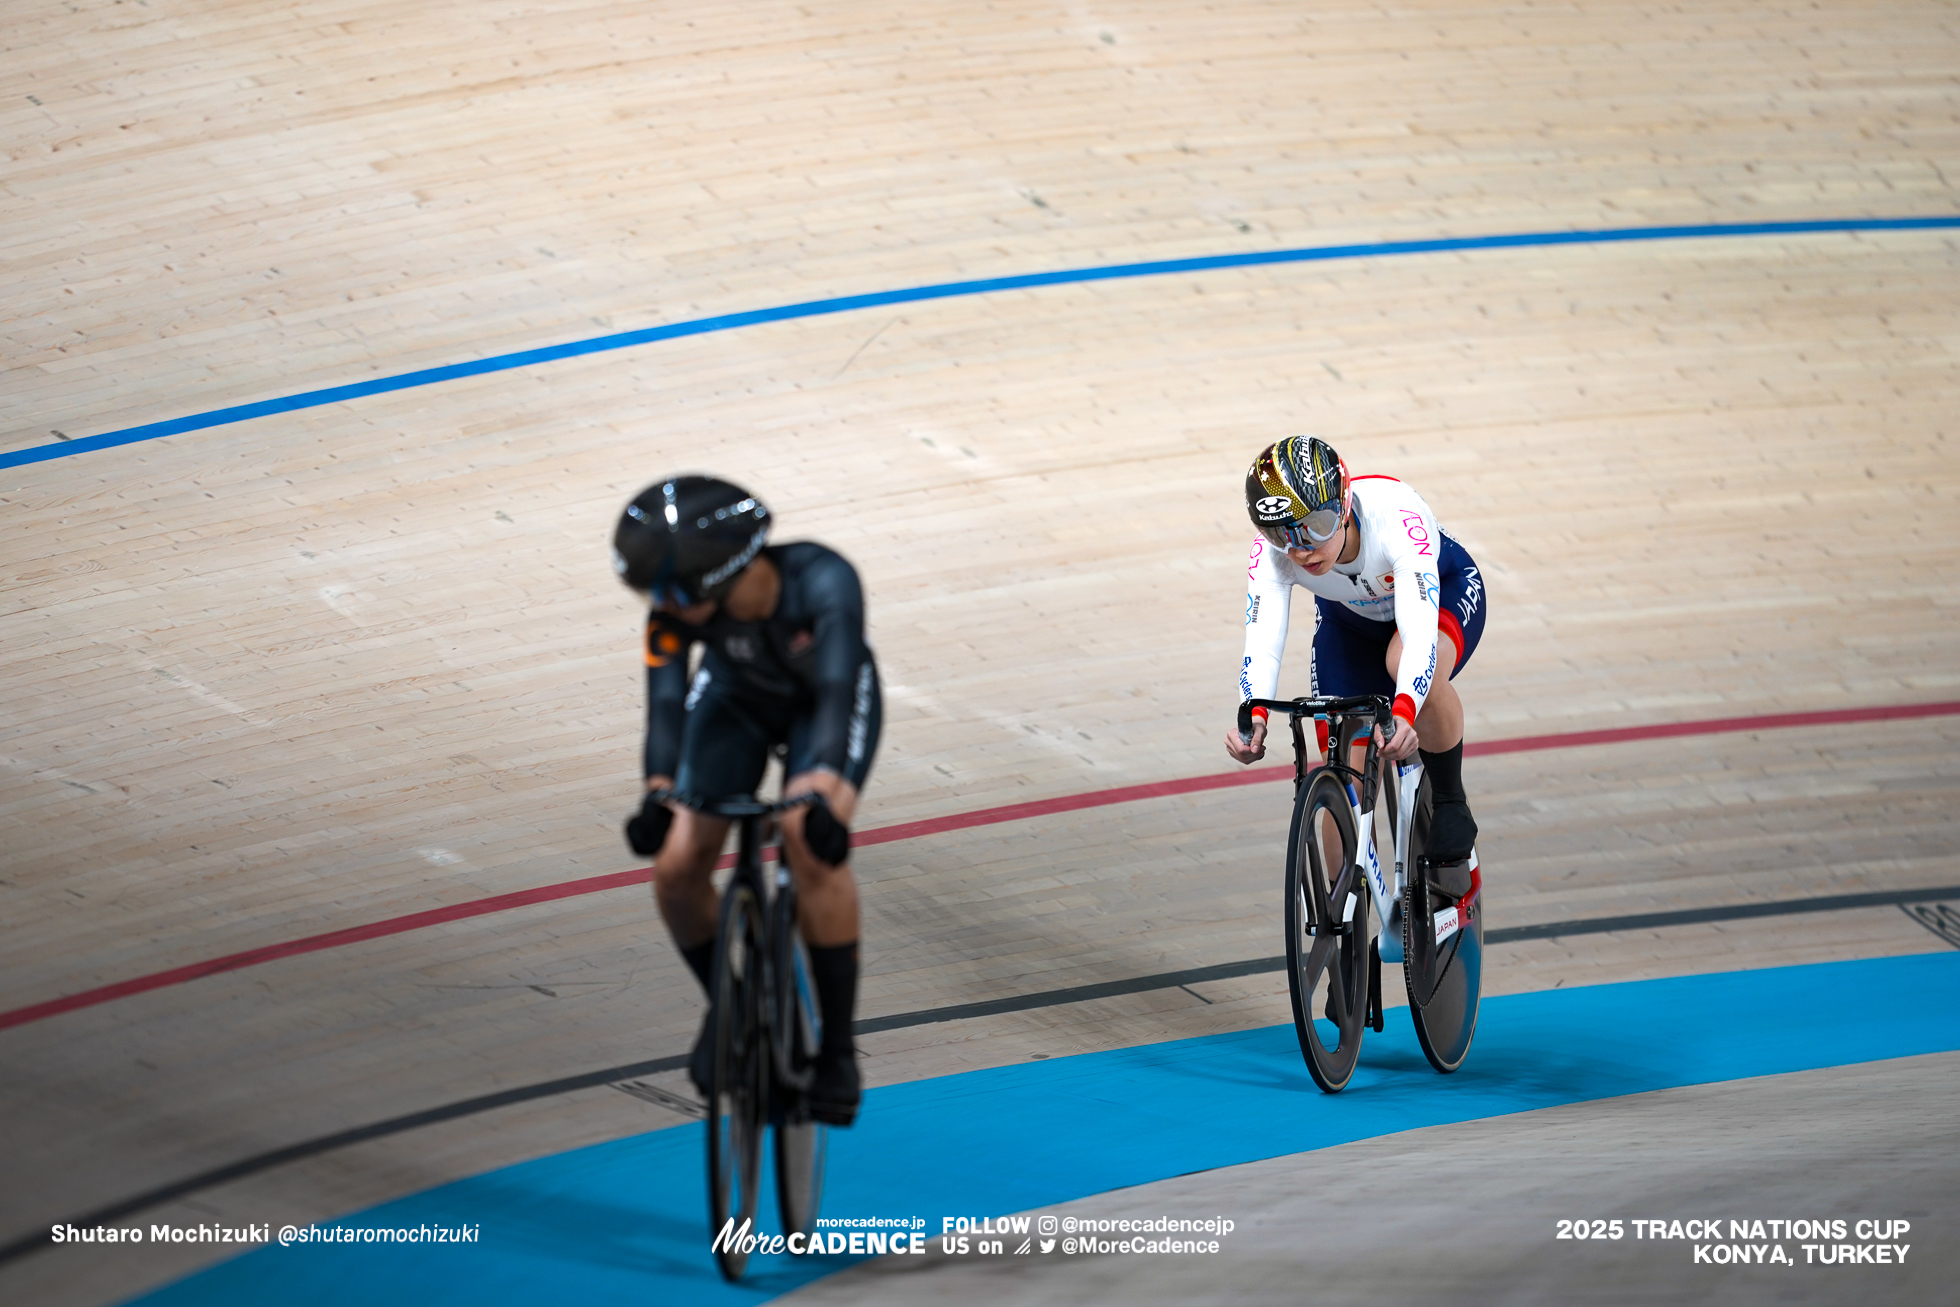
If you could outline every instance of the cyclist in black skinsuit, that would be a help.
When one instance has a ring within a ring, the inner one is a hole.
[[[811,1092],[812,1115],[831,1124],[849,1125],[861,1096],[851,1032],[857,975],[858,899],[849,864],[849,822],[875,752],[882,718],[877,670],[863,635],[863,596],[855,569],[832,549],[806,542],[765,547],[770,518],[764,505],[736,486],[705,476],[675,476],[650,486],[626,508],[614,536],[614,562],[623,580],[653,601],[646,629],[648,712],[644,757],[647,790],[667,787],[681,797],[668,805],[649,798],[625,828],[633,851],[654,857],[655,900],[679,950],[706,989],[711,982],[718,904],[711,877],[731,822],[697,812],[687,804],[750,796],[761,782],[772,748],[785,757],[784,797],[815,791],[823,803],[787,811],[782,820],[786,858],[798,888],[800,928],[808,949],[824,1029]],[[694,1083],[706,1093],[707,1022],[690,1065]],[[691,677],[688,656],[697,643],[704,648]]]

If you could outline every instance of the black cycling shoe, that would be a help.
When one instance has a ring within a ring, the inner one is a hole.
[[[1433,863],[1463,862],[1470,857],[1478,829],[1466,801],[1456,800],[1435,802],[1429,829],[1426,852]]]
[[[688,1077],[704,1100],[710,1097],[713,1072],[713,1038],[714,1014],[711,1006],[704,1018],[701,1030],[690,1056]]]
[[[824,1050],[819,1051],[814,1067],[812,1083],[807,1095],[812,1118],[833,1126],[850,1126],[855,1119],[861,1098],[861,1083],[854,1050]]]

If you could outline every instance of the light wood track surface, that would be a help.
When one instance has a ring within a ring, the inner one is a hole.
[[[1054,1209],[1059,1217],[1136,1219],[1161,1213],[1241,1215],[1217,1257],[1074,1256],[1032,1270],[1015,1258],[892,1257],[873,1260],[782,1299],[795,1307],[1014,1301],[1026,1305],[1219,1302],[1284,1305],[1301,1302],[1300,1284],[1313,1282],[1312,1302],[1358,1307],[1389,1301],[1414,1307],[1486,1300],[1485,1287],[1502,1284],[1507,1303],[1599,1307],[1651,1303],[1836,1305],[1846,1300],[1844,1271],[1768,1265],[1712,1275],[1687,1243],[1639,1238],[1625,1221],[1620,1241],[1559,1241],[1553,1212],[1596,1208],[1601,1200],[1599,1159],[1612,1156],[1615,1211],[1671,1209],[1692,1185],[1699,1210],[1858,1211],[1874,1204],[1936,1220],[1951,1195],[1948,1177],[1912,1162],[1909,1140],[1951,1139],[1956,1132],[1947,1082],[1960,1058],[1947,1054],[1685,1088],[1427,1129],[1114,1191]],[[1889,1303],[1939,1295],[1954,1270],[1950,1246],[1921,1243],[1888,1270],[1875,1298]],[[1424,1237],[1395,1239],[1392,1254],[1381,1250],[1384,1212]]]
[[[865,574],[888,719],[861,826],[1220,770],[1241,637],[1244,465],[1262,443],[1303,430],[1420,489],[1485,569],[1492,616],[1462,687],[1472,741],[1599,727],[1960,698],[1957,237],[1930,231],[1708,239],[1372,258],[1048,287],[773,323],[408,390],[1,471],[0,1009],[396,914],[633,867],[618,835],[638,783],[640,612],[610,577],[604,545],[619,505],[660,471],[709,468],[749,484],[778,510],[782,536],[830,542]],[[1953,215],[1960,168],[1960,27],[1949,4],[954,6],[19,2],[0,33],[0,237],[13,310],[0,325],[0,453],[313,389],[690,318],[967,278],[1317,245],[1645,225]],[[699,1000],[638,887],[475,919],[212,977],[0,1031],[0,1239],[294,1141],[497,1090],[686,1050]],[[1495,926],[1956,882],[1957,717],[1497,756],[1470,763]],[[1263,784],[866,848],[866,1016],[1275,954],[1285,788]],[[603,1087],[350,1148],[202,1193],[152,1219],[312,1220],[514,1160],[682,1119]],[[870,1036],[871,1083],[1289,1019],[1283,981],[1267,976]],[[1502,946],[1492,964],[1499,991],[1940,948],[1895,908]],[[116,1257],[42,1251],[0,1269],[10,1296],[98,1303],[178,1274],[214,1254],[149,1248]],[[1305,691],[1303,620],[1281,686]]]

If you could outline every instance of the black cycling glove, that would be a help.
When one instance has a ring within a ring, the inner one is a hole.
[[[820,799],[807,810],[803,828],[805,842],[813,855],[820,861],[831,866],[839,866],[847,860],[850,848],[850,832],[848,826],[837,819],[824,802]]]
[[[627,843],[635,854],[650,857],[656,855],[664,842],[673,820],[673,811],[649,792],[640,812],[627,820],[624,829]]]

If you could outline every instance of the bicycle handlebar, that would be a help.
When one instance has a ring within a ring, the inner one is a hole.
[[[1343,715],[1371,709],[1378,725],[1387,733],[1393,733],[1393,714],[1391,700],[1379,694],[1341,697],[1304,697],[1288,701],[1261,699],[1247,699],[1238,707],[1238,731],[1242,740],[1249,740],[1252,730],[1252,709],[1259,708],[1286,713],[1293,718],[1304,715],[1321,716]]]
[[[761,817],[775,814],[794,808],[826,802],[821,792],[810,791],[772,803],[751,797],[708,801],[695,800],[671,788],[662,787],[648,792],[649,796],[661,802],[673,802],[705,815],[729,818]]]

